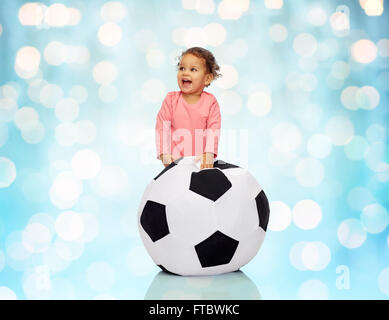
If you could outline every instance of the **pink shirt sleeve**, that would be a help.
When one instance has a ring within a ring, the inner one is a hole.
[[[204,152],[214,153],[214,157],[216,157],[218,153],[218,146],[220,137],[221,119],[220,108],[218,103],[215,98],[211,106],[207,122],[206,135],[206,144]]]
[[[160,155],[164,153],[171,154],[171,130],[172,112],[171,97],[168,93],[164,100],[160,109],[157,115],[155,132],[156,134],[156,139],[157,159],[161,160]]]

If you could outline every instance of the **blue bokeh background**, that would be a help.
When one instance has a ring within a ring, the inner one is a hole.
[[[134,299],[155,298],[314,299],[387,299],[389,295],[389,270],[388,199],[389,159],[387,129],[389,121],[389,17],[385,2],[380,0],[352,1],[209,0],[121,1],[35,1],[4,0],[0,5],[0,299]],[[218,99],[222,116],[222,131],[218,158],[247,168],[258,180],[270,200],[271,216],[265,241],[257,256],[232,281],[230,276],[178,280],[159,274],[143,247],[136,226],[138,206],[145,187],[164,167],[156,157],[154,134],[156,115],[167,92],[179,90],[176,80],[176,62],[181,52],[190,46],[202,46],[213,52],[224,76],[206,89]]]

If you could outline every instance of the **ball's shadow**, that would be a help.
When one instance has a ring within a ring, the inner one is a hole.
[[[212,276],[177,276],[161,271],[155,276],[146,293],[144,300],[261,300],[262,298],[256,285],[244,272],[240,271]]]

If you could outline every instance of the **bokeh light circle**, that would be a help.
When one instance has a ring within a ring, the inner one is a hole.
[[[336,79],[343,80],[347,78],[350,73],[350,68],[349,64],[343,61],[337,61],[333,63],[331,69],[331,73]]]
[[[81,213],[82,218],[84,223],[84,231],[80,240],[80,241],[85,242],[92,242],[97,236],[99,232],[99,223],[97,218],[96,215],[89,213]]]
[[[343,116],[335,116],[330,119],[326,124],[325,129],[327,135],[330,139],[333,144],[338,146],[346,144],[350,142],[354,134],[354,128],[353,124],[347,117]]]
[[[329,297],[329,291],[327,285],[322,282],[323,281],[317,280],[309,280],[305,282],[299,287],[298,294],[299,299],[304,300],[327,300]]]
[[[272,142],[276,150],[286,153],[296,150],[301,144],[302,140],[302,136],[301,132],[297,126],[291,123],[285,122],[276,125],[271,131]]]
[[[37,26],[41,24],[44,18],[44,13],[47,8],[48,7],[41,3],[26,3],[20,7],[18,13],[18,18],[21,24],[24,25],[33,26]]]
[[[117,88],[111,84],[107,85],[104,85],[100,86],[98,93],[100,99],[104,102],[108,103],[112,102],[117,98],[118,92]]]
[[[369,169],[376,172],[381,172],[385,170],[385,159],[387,152],[388,148],[384,141],[380,141],[376,142],[370,143],[366,151],[366,153],[364,153],[365,158],[365,162]]]
[[[77,140],[78,128],[78,126],[72,122],[64,122],[55,127],[55,136],[57,141],[59,145],[66,146],[71,146],[75,144]]]
[[[249,0],[237,1],[225,0],[223,0],[219,3],[218,8],[218,13],[221,19],[230,20],[236,20],[240,18],[243,13],[244,12],[248,9],[249,5]]]
[[[109,22],[104,24],[99,28],[98,33],[98,38],[101,43],[106,46],[114,46],[118,44],[121,40],[122,38],[122,29],[115,23]]]
[[[56,176],[50,190],[50,198],[53,204],[57,207],[61,209],[65,209],[70,208],[76,203],[83,190],[82,182],[70,171],[66,171],[61,173]]]
[[[108,197],[108,198],[117,196],[124,192],[129,185],[127,172],[119,166],[111,165],[106,165],[108,166],[103,166],[99,173],[93,181],[93,186],[96,192],[100,195],[104,197]]]
[[[354,86],[349,86],[345,88],[344,88],[341,93],[341,101],[345,108],[351,110],[357,110],[358,108],[357,102],[356,99],[356,95],[359,89],[358,87]]]
[[[36,144],[41,142],[45,135],[45,129],[42,123],[38,121],[37,126],[30,130],[22,130],[21,134],[24,141],[30,144]]]
[[[153,68],[158,68],[162,67],[165,61],[165,56],[164,52],[160,49],[151,49],[147,51],[146,56],[146,60],[149,66]]]
[[[271,39],[275,42],[279,43],[284,41],[287,39],[288,35],[288,31],[286,27],[282,24],[274,24],[270,27],[269,31],[269,35]]]
[[[297,163],[296,168],[296,178],[299,184],[305,187],[315,187],[321,184],[321,183],[324,178],[325,171],[324,167],[320,161],[314,158],[303,158]]]
[[[78,143],[83,145],[87,145],[91,143],[95,140],[97,131],[95,124],[92,121],[88,120],[81,120],[77,122],[76,121],[75,126],[76,135],[75,139]]]
[[[82,216],[78,213],[74,211],[65,211],[60,214],[57,218],[55,222],[55,229],[57,233],[63,240],[70,241],[80,239],[83,233],[85,227],[83,221]]]
[[[303,241],[298,242],[294,243],[289,252],[289,260],[292,266],[298,270],[303,271],[307,270],[307,267],[303,264],[302,259],[302,252],[304,248],[309,242]]]
[[[320,271],[326,268],[329,263],[331,259],[331,252],[327,245],[322,242],[318,241],[313,241],[315,242],[310,242],[306,243],[301,252],[301,259],[304,266],[309,270],[316,271]]]
[[[72,170],[75,176],[80,179],[89,179],[93,178],[97,175],[101,168],[101,162],[100,158],[96,152],[90,149],[83,149],[74,154],[71,162],[72,166]]]
[[[260,91],[256,91],[258,92],[251,93],[248,98],[247,106],[250,112],[255,115],[258,116],[264,116],[268,114],[271,110],[272,106],[272,101],[271,97],[268,93]]]
[[[380,291],[387,296],[389,296],[389,267],[384,269],[379,273],[378,278],[378,286]]]
[[[377,44],[378,52],[379,55],[384,58],[389,57],[389,39],[380,39]]]
[[[8,98],[0,98],[0,123],[3,122],[8,122],[13,120],[14,116],[18,109],[18,106],[15,100]]]
[[[16,178],[16,167],[14,163],[9,159],[5,157],[0,157],[0,188],[6,188],[10,186],[14,181]]]
[[[80,85],[75,85],[71,87],[69,93],[69,97],[74,99],[75,100],[80,104],[86,101],[88,96],[88,92],[86,88],[84,86]]]
[[[326,11],[323,9],[319,7],[312,7],[308,12],[307,16],[307,20],[311,25],[316,26],[322,26],[326,23],[327,17]]]
[[[345,247],[351,249],[360,247],[365,241],[367,236],[366,232],[362,224],[359,220],[352,218],[342,221],[340,224],[337,231],[338,241]]]
[[[14,291],[8,287],[4,286],[0,286],[0,300],[17,300],[17,297]]]
[[[53,41],[49,43],[45,46],[44,53],[44,57],[47,63],[51,65],[58,66],[66,62],[68,57],[69,51],[67,46],[62,43],[58,41]]]
[[[227,91],[223,91],[219,97],[220,105],[223,105],[223,108],[224,114],[231,115],[238,114],[242,107],[243,103],[241,96],[235,91],[229,90],[225,90]]]
[[[363,159],[367,151],[369,145],[365,138],[361,136],[353,136],[352,140],[347,144],[344,146],[344,150],[347,157],[351,160],[359,160]]]
[[[215,9],[215,5],[213,0],[200,0],[195,2],[195,9],[198,13],[202,14],[206,14],[208,15],[213,13]]]
[[[117,75],[117,69],[115,65],[112,62],[108,61],[101,61],[94,66],[93,71],[93,77],[96,82],[100,84],[107,85],[114,81],[116,79]]]
[[[301,200],[294,206],[293,211],[293,220],[294,224],[300,228],[300,229],[307,230],[316,228],[320,222],[322,218],[322,212],[321,208],[315,201],[308,199],[304,200]]]
[[[72,98],[67,98],[59,100],[55,107],[55,114],[58,120],[62,121],[63,122],[71,122],[78,118],[79,112],[79,106],[77,102],[77,101]]]
[[[38,223],[29,223],[22,233],[22,242],[25,248],[32,253],[38,253],[46,251],[49,247],[51,241],[52,235],[49,229],[45,225]]]
[[[127,13],[127,9],[125,5],[121,2],[117,1],[111,1],[104,3],[104,4],[101,8],[100,12],[102,19],[106,22],[118,22],[122,21],[125,17]]]
[[[332,145],[330,140],[327,135],[321,134],[315,134],[309,138],[307,145],[307,150],[310,155],[316,158],[321,159],[325,158],[331,153]]]
[[[205,26],[203,30],[204,30],[206,37],[206,41],[208,45],[215,46],[213,47],[219,46],[225,41],[226,37],[226,31],[222,24],[216,23],[210,23]]]
[[[54,27],[62,27],[68,24],[70,13],[65,5],[61,3],[54,3],[48,7],[45,13],[45,21],[49,26]]]
[[[389,222],[389,216],[387,210],[381,205],[377,203],[373,203],[368,205],[363,208],[361,215],[361,222],[366,231],[370,233],[375,234],[380,233],[385,230]]]
[[[49,84],[49,83],[41,87],[41,88],[39,97],[40,101],[45,107],[50,108],[54,108],[59,100],[63,98],[64,94],[62,88],[59,86],[55,84]]]
[[[308,57],[312,56],[315,52],[317,48],[317,42],[316,38],[312,35],[308,33],[302,33],[298,35],[294,39],[293,43],[293,47],[296,53],[301,56],[304,57]]]
[[[31,252],[27,250],[23,244],[22,239],[22,231],[17,230],[13,232],[8,235],[5,241],[5,246],[8,257],[15,261],[25,261],[31,256]],[[10,265],[9,260],[6,264]],[[25,266],[22,263],[21,267]],[[11,267],[13,267],[12,264]],[[19,268],[14,268],[17,269]]]
[[[238,72],[234,66],[230,65],[220,65],[220,72],[222,75],[222,77],[215,80],[215,85],[220,88],[223,89],[229,89],[233,87],[238,83],[238,79],[239,77]]]
[[[38,69],[40,64],[40,61],[41,57],[39,52],[35,47],[27,46],[20,49],[19,49],[16,55],[15,65],[24,71],[34,71]]]
[[[205,47],[207,44],[207,36],[204,29],[199,27],[193,27],[186,30],[183,41],[184,41],[184,44],[187,48],[196,46]]]
[[[57,237],[54,244],[54,247],[58,256],[67,261],[73,261],[79,259],[82,255],[84,251],[84,243],[78,240],[67,241],[60,237]]]
[[[34,129],[38,124],[39,122],[39,116],[37,112],[34,108],[30,107],[22,107],[16,111],[14,118],[15,125],[21,130],[26,130],[26,131]]]
[[[141,91],[142,96],[146,101],[154,103],[161,102],[164,98],[166,94],[166,87],[164,83],[160,80],[156,79],[150,79],[143,84]]]
[[[273,231],[282,231],[286,229],[290,224],[292,219],[292,213],[290,208],[284,202],[280,201],[272,201],[270,204],[270,209],[272,213],[269,217],[269,221],[268,228]]]
[[[366,39],[362,39],[357,41],[352,45],[351,50],[351,54],[354,60],[360,63],[366,64],[370,63],[375,60],[375,59],[377,55],[377,48],[375,44],[370,40]]]
[[[376,108],[379,104],[380,100],[380,95],[376,88],[375,88],[371,86],[364,86],[360,88],[359,88],[355,94],[355,100],[358,107],[362,109],[368,110],[372,110]]]

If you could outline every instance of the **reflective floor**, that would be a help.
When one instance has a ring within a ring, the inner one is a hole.
[[[149,300],[191,299],[219,300],[238,300],[242,299],[247,300],[258,300],[262,299],[259,291],[255,283],[242,271],[213,276],[188,277],[172,275],[162,271],[155,276],[146,293],[144,299]]]

